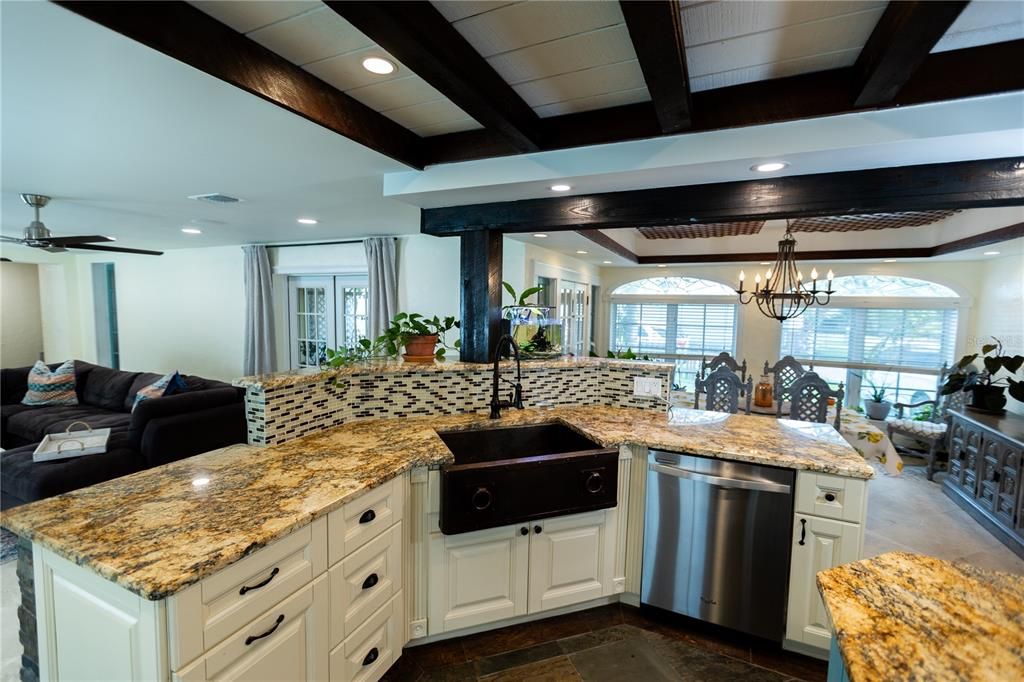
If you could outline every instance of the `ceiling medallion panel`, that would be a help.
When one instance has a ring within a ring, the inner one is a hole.
[[[937,210],[935,211],[918,211],[811,217],[794,219],[791,224],[791,230],[795,232],[843,232],[925,226],[943,220],[959,212],[958,210]]]
[[[750,235],[759,233],[766,221],[752,221],[679,225],[671,226],[643,227],[637,228],[643,237],[647,239],[674,239],[724,237]]]

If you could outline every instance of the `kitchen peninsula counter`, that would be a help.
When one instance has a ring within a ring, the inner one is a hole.
[[[357,421],[267,448],[240,445],[201,455],[6,511],[0,519],[2,526],[152,601],[170,596],[415,467],[436,466],[454,461],[451,453],[436,433],[440,431],[560,422],[606,447],[630,444],[862,479],[873,476],[873,469],[828,425],[682,409],[667,413],[628,408],[581,406],[506,411],[497,422],[476,414]]]

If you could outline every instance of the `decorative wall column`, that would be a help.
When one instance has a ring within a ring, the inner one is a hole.
[[[476,230],[461,233],[461,335],[462,345],[460,357],[463,362],[484,363],[492,361],[496,344],[501,333],[502,252],[503,236],[500,231]]]

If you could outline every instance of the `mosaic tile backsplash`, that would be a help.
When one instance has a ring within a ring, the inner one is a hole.
[[[246,408],[249,444],[272,445],[361,418],[380,418],[477,412],[488,409],[492,387],[491,367],[464,363],[450,363],[446,365],[393,365],[350,369],[344,373],[328,372],[317,375],[276,375],[271,377],[239,379],[235,384],[246,388]],[[665,405],[654,398],[633,396],[634,376],[661,376],[663,392],[662,398],[666,399],[672,371],[672,364],[579,359],[574,361],[524,362],[522,367],[524,402],[527,407],[578,405],[599,405],[663,410]],[[504,367],[502,377],[514,378],[514,368]],[[511,388],[503,384],[503,397]]]

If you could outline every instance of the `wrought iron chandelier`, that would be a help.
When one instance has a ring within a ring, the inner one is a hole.
[[[830,269],[827,274],[827,289],[821,291],[817,287],[818,274],[816,269],[811,270],[811,285],[809,290],[803,280],[802,272],[797,269],[795,255],[796,242],[791,233],[788,219],[784,239],[779,242],[777,258],[773,266],[766,271],[763,284],[760,273],[756,275],[753,289],[745,290],[745,273],[741,271],[739,277],[739,287],[736,291],[742,304],[748,304],[753,301],[765,316],[782,321],[799,316],[811,305],[827,305],[833,293],[832,287],[833,273]]]

